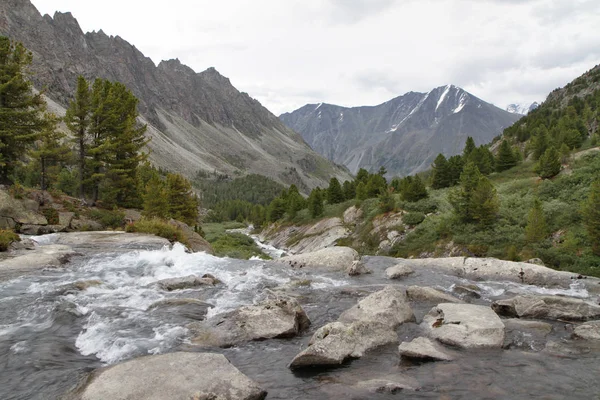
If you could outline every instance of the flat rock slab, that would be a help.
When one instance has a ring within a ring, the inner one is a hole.
[[[529,332],[539,334],[544,336],[548,334],[552,331],[552,325],[548,323],[540,321],[534,321],[513,318],[509,319],[503,320],[506,330],[513,330],[525,332]]]
[[[48,267],[58,267],[68,262],[71,257],[76,253],[70,246],[62,245],[49,245],[45,246],[37,246],[32,250],[23,250],[18,252],[16,256],[0,261],[0,281],[14,278],[18,276],[36,272]]]
[[[180,400],[201,399],[246,400],[263,400],[267,393],[237,369],[222,354],[176,352],[168,354],[137,358],[99,371],[87,386],[71,398],[83,400]]]
[[[526,295],[524,296],[519,296],[509,299],[495,301],[492,305],[493,310],[500,315],[512,317],[556,320],[583,321],[600,318],[600,306],[581,299],[558,296],[542,296]]]
[[[284,296],[267,300],[257,305],[243,307],[231,312],[217,315],[203,322],[194,323],[189,326],[190,330],[194,333],[193,344],[205,347],[230,347],[243,342],[255,340],[262,340],[276,338],[287,338],[295,336],[310,326],[310,321],[302,308],[295,299]]]
[[[345,271],[351,266],[354,261],[358,261],[360,257],[357,251],[348,247],[330,247],[313,252],[294,255],[283,257],[276,261],[278,263],[283,263],[292,267],[293,268],[320,267],[325,267],[333,271]]]
[[[595,340],[600,341],[600,321],[591,321],[577,326],[574,330],[573,336],[580,339],[591,340]]]
[[[436,289],[429,287],[411,286],[406,289],[406,293],[408,297],[411,301],[416,301],[438,303],[463,303],[463,301],[451,295]]]
[[[454,359],[454,357],[447,353],[441,346],[427,338],[420,337],[408,342],[402,342],[399,347],[400,354],[404,357],[423,360],[446,361],[450,361]]]
[[[414,271],[414,270],[408,266],[404,264],[397,264],[397,265],[390,267],[386,269],[386,275],[388,279],[399,279],[407,276],[415,272]]]
[[[115,231],[96,231],[94,232],[84,232],[58,233],[55,240],[55,244],[62,244],[80,248],[105,249],[158,249],[171,244],[167,239],[153,235],[137,233],[127,233]]]
[[[435,307],[425,316],[421,325],[430,337],[446,344],[463,348],[498,348],[503,345],[504,337],[504,324],[495,312],[489,307],[478,305],[443,303]]]
[[[375,321],[394,329],[403,323],[408,322],[415,321],[415,317],[405,292],[401,287],[393,286],[386,286],[385,288],[368,296],[360,301],[356,305],[342,313],[338,319],[341,322],[368,321]]]

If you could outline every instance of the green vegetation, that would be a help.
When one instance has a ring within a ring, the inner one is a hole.
[[[188,244],[185,238],[183,231],[177,227],[159,218],[143,218],[135,222],[126,226],[126,232],[148,233],[165,238],[172,242],[179,242],[187,246]]]
[[[1,231],[0,229],[0,252],[8,250],[9,247],[11,243],[20,241],[21,240],[18,234],[17,234],[11,230],[6,230],[2,229]]]
[[[203,225],[206,240],[210,243],[215,251],[215,255],[221,257],[228,257],[233,258],[248,259],[252,257],[259,257],[263,259],[269,259],[269,257],[261,251],[252,238],[240,233],[228,233],[227,230],[234,229],[245,228],[246,224],[235,222],[227,222],[225,223],[207,223]]]

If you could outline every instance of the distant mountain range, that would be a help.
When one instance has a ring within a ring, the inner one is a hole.
[[[522,116],[513,114],[485,102],[453,84],[436,88],[427,93],[410,92],[379,105],[348,108],[329,104],[309,104],[295,111],[281,115],[280,119],[289,127],[300,133],[313,149],[333,161],[346,166],[355,174],[361,167],[373,172],[383,165],[387,170],[389,175],[409,175],[428,169],[439,152],[449,157],[462,151],[467,137],[472,136],[478,145],[488,143]]]
[[[536,101],[532,103],[517,103],[511,104],[506,107],[506,111],[510,112],[515,114],[526,115],[533,110],[539,107],[539,105]]]
[[[140,120],[148,125],[150,159],[155,165],[193,178],[198,171],[223,173],[233,176],[255,173],[270,177],[286,185],[295,184],[304,192],[315,186],[326,186],[333,175],[343,180],[350,177],[345,169],[332,163],[313,151],[297,133],[287,127],[257,101],[245,93],[241,93],[224,77],[213,68],[197,73],[177,60],[163,61],[157,66],[132,45],[118,36],[108,36],[102,31],[84,34],[75,18],[69,13],[55,13],[54,17],[42,16],[29,0],[1,0],[0,5],[0,33],[21,42],[33,52],[32,79],[37,89],[44,89],[52,109],[59,114],[63,113],[74,92],[77,76],[81,74],[90,80],[98,77],[124,83],[139,99]]]

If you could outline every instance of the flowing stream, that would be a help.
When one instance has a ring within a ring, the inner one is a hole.
[[[397,345],[385,346],[338,368],[294,372],[287,368],[290,361],[307,343],[315,329],[337,318],[341,312],[355,304],[361,297],[390,283],[385,277],[384,269],[394,264],[394,259],[368,256],[366,263],[374,274],[353,278],[321,270],[293,269],[258,260],[248,261],[218,258],[203,253],[187,254],[182,246],[177,244],[170,248],[128,251],[77,249],[82,253],[62,268],[52,269],[0,283],[0,399],[52,399],[60,397],[94,369],[144,355],[177,351],[207,351],[223,353],[233,364],[269,392],[268,399],[363,399],[394,398],[393,394],[361,392],[353,386],[357,381],[403,374],[416,379],[421,388],[414,392],[405,391],[401,396],[422,399],[565,399],[598,399],[600,394],[600,346],[570,340],[572,325],[554,321],[552,333],[546,338],[523,334],[513,338],[511,347],[504,350],[474,350],[461,352],[461,358],[452,362],[414,364],[399,358]],[[198,299],[210,304],[209,316],[259,301],[266,289],[282,290],[298,298],[312,322],[311,329],[299,337],[248,343],[228,349],[198,349],[191,345],[187,325],[200,317],[193,313],[155,307],[167,300],[186,298]],[[482,304],[519,293],[561,294],[583,298],[590,297],[584,286],[575,281],[570,288],[553,290],[507,282],[474,282],[481,288],[483,296],[474,302]],[[215,287],[165,292],[154,283],[162,279],[207,274],[215,275],[222,283]],[[449,291],[454,285],[474,283],[425,269],[403,280],[400,284],[430,286]],[[404,324],[398,330],[400,341],[420,336],[418,324]],[[432,304],[413,304],[418,321],[431,308]],[[562,350],[557,353],[543,351],[547,341],[556,342]],[[57,236],[38,237],[39,245],[52,244]]]

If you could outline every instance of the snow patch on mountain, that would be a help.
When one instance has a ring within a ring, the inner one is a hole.
[[[532,103],[516,103],[510,104],[506,107],[506,111],[516,114],[526,115],[533,110],[539,107],[539,105],[536,101]]]

